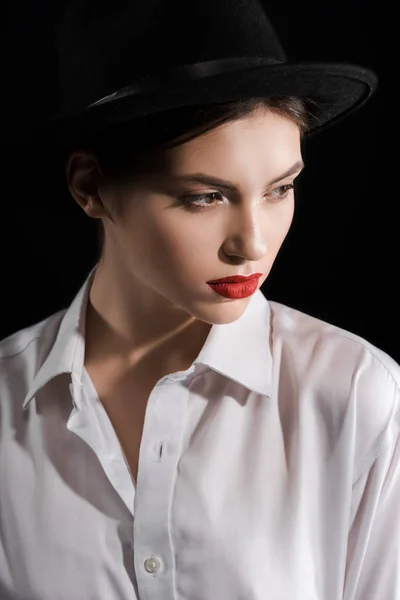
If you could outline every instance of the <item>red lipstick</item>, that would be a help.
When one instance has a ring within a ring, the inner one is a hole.
[[[241,282],[248,281],[254,278],[258,278],[262,276],[262,273],[254,273],[248,276],[239,275],[231,276],[224,278],[213,280],[206,282],[209,284],[230,283],[236,283]]]
[[[255,292],[258,287],[259,277],[261,277],[262,273],[255,273],[246,277],[241,275],[224,278],[208,282],[207,283],[213,290],[222,296],[233,299],[239,299],[251,296]]]

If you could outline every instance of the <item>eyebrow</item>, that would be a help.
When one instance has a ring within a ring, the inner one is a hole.
[[[172,178],[175,182],[190,183],[199,183],[227,189],[234,192],[240,191],[236,185],[229,181],[218,178],[204,173],[197,172],[178,176],[173,176]],[[298,161],[278,177],[267,184],[272,185],[304,169],[305,166],[303,161]]]

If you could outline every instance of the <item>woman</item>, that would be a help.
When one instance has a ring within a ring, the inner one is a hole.
[[[247,0],[245,7],[220,0],[185,3],[170,0],[166,3],[77,3],[67,12],[60,29],[61,115],[33,138],[36,148],[58,150],[70,194],[89,218],[98,219],[102,241],[100,257],[69,308],[5,339],[0,346],[2,428],[0,438],[0,597],[71,600],[260,600],[270,599],[395,600],[400,594],[399,366],[386,354],[358,336],[266,298],[260,292],[293,220],[295,181],[303,169],[302,140],[360,107],[376,88],[375,76],[364,68],[339,65],[290,65],[260,4]],[[248,282],[217,282],[234,277]]]

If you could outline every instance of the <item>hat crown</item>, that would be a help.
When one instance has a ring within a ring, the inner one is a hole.
[[[132,0],[74,0],[62,15],[57,38],[59,61],[59,86],[62,108],[69,111],[78,110],[126,86],[178,66],[201,63],[225,59],[238,59],[246,57],[257,57],[269,59],[273,62],[285,62],[286,55],[261,2],[257,0],[166,0],[147,0],[143,3]]]

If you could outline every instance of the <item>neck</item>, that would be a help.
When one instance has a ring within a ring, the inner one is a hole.
[[[97,364],[109,361],[117,361],[130,369],[142,362],[150,361],[168,371],[184,370],[188,368],[201,350],[211,328],[210,324],[202,322],[180,309],[171,305],[163,298],[150,294],[126,274],[114,269],[108,269],[106,264],[100,263],[94,275],[89,294],[86,316],[85,349],[85,364]]]

